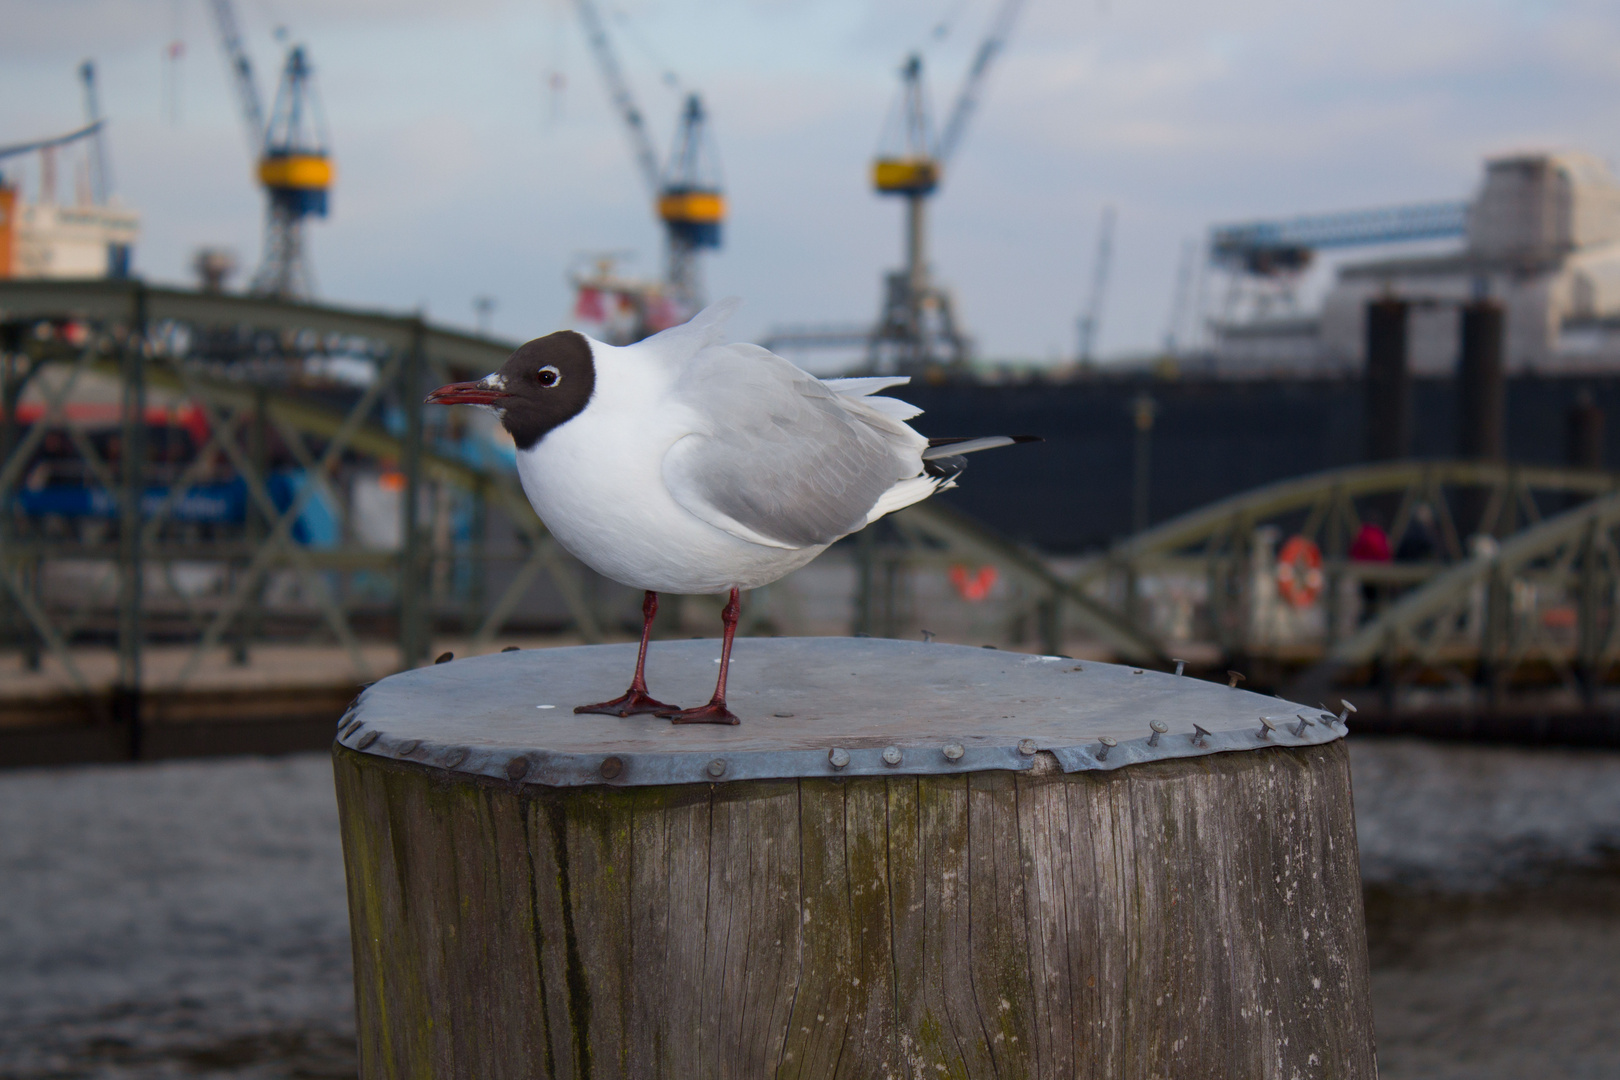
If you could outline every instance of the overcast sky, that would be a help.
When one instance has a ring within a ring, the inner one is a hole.
[[[1584,148],[1612,161],[1620,152],[1620,7],[1611,0],[1080,0],[1029,0],[933,209],[935,274],[956,290],[963,318],[988,356],[1050,360],[1074,353],[1076,318],[1089,288],[1100,210],[1117,206],[1115,261],[1099,342],[1105,356],[1155,348],[1164,335],[1181,244],[1214,222],[1469,196],[1486,155],[1526,148]],[[553,0],[235,0],[265,94],[279,59],[278,24],[310,47],[339,168],[331,218],[310,227],[319,291],[332,302],[397,309],[423,306],[435,320],[471,325],[475,295],[496,298],[495,330],[522,339],[565,324],[572,302],[563,276],[580,251],[636,251],[635,271],[656,272],[661,236],[569,4]],[[773,324],[872,319],[881,272],[900,261],[900,205],[870,193],[866,176],[905,54],[924,48],[937,110],[946,109],[997,0],[600,0],[660,145],[668,145],[680,99],[657,78],[665,66],[706,96],[714,120],[731,208],[725,248],[706,264],[710,296],[744,296],[737,336],[754,337]],[[136,268],[152,280],[183,281],[197,245],[226,245],[257,261],[263,206],[204,0],[0,0],[0,144],[64,130],[81,121],[75,66],[88,56],[99,63],[117,191],[144,215]],[[164,50],[180,40],[178,118],[167,114]],[[548,88],[554,71],[566,79],[561,99]]]

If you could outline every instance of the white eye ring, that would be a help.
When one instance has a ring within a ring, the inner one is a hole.
[[[537,375],[540,380],[542,386],[548,388],[558,385],[562,380],[562,375],[559,369],[553,365],[546,365],[539,369]],[[544,377],[548,372],[552,377],[548,383]]]

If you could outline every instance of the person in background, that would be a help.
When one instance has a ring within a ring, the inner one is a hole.
[[[1441,552],[1441,544],[1433,508],[1427,503],[1419,503],[1414,510],[1412,518],[1396,549],[1394,557],[1397,562],[1420,562],[1438,558]]]
[[[1377,523],[1369,521],[1363,523],[1354,538],[1349,550],[1349,557],[1352,562],[1371,563],[1388,563],[1392,561],[1393,554],[1387,532]],[[1362,603],[1360,621],[1364,623],[1371,620],[1376,614],[1379,605],[1381,589],[1379,583],[1363,579],[1359,582]]]

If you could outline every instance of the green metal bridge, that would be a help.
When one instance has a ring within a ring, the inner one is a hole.
[[[550,629],[587,642],[624,633],[625,598],[570,558],[543,530],[491,440],[481,444],[446,412],[424,414],[426,389],[498,368],[514,345],[431,325],[425,318],[112,282],[0,282],[0,583],[0,665],[56,672],[60,698],[86,701],[88,713],[139,731],[146,703],[200,689],[199,673],[223,655],[243,665],[271,641],[295,641],[341,657],[348,685],[427,661],[436,639],[479,651],[535,625],[538,604]],[[1511,710],[1520,699],[1589,711],[1601,707],[1616,673],[1620,476],[1467,462],[1399,462],[1337,470],[1253,490],[1152,528],[1088,560],[1058,560],[1013,543],[937,502],[912,507],[848,542],[848,619],[837,629],[891,636],[919,633],[917,583],[992,567],[1000,639],[1055,653],[1079,647],[1146,666],[1185,656],[1195,671],[1242,670],[1254,685],[1373,690],[1384,710]],[[96,512],[49,512],[53,468],[97,495]],[[1377,562],[1351,559],[1352,540],[1367,521],[1379,521],[1400,558]],[[199,515],[193,494],[229,483],[240,512]],[[397,520],[386,543],[362,535],[381,507]],[[166,427],[183,412],[194,445],[173,453]],[[117,657],[105,678],[87,669],[98,651]],[[1310,555],[1309,565],[1278,564],[1282,548]],[[324,514],[330,535],[312,542],[308,524]],[[802,629],[779,617],[757,625]],[[1309,572],[1309,589],[1288,575]]]

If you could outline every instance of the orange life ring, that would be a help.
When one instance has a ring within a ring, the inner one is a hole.
[[[1301,535],[1293,535],[1278,550],[1276,576],[1279,595],[1286,601],[1297,608],[1309,607],[1316,602],[1324,586],[1325,580],[1322,568],[1322,554],[1317,544]]]

